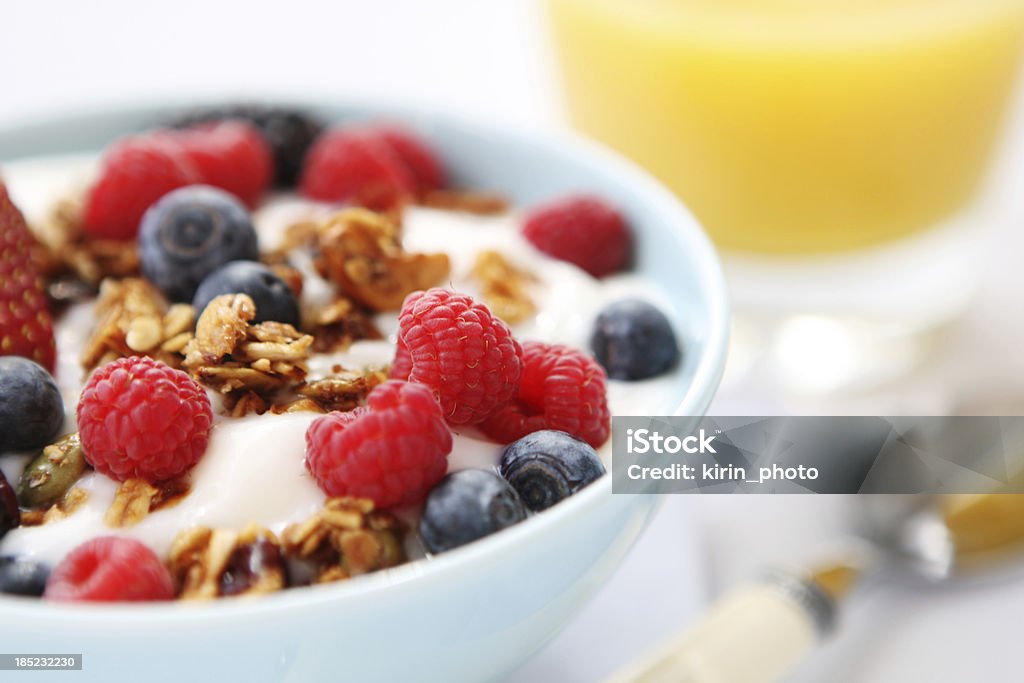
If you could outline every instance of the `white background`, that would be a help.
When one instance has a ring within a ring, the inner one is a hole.
[[[278,94],[349,98],[374,97],[428,104],[526,128],[561,126],[550,58],[533,3],[508,0],[371,0],[336,2],[174,2],[5,0],[0,7],[0,123],[49,112],[164,96],[191,98]],[[661,514],[614,580],[563,636],[514,676],[512,681],[593,681],[671,629],[693,622],[702,601],[769,563],[799,559],[843,530],[846,500],[821,498],[718,498],[669,497]],[[1020,581],[987,586],[925,591],[899,584],[872,590],[853,606],[839,635],[793,681],[859,682],[1020,680],[1015,659],[1024,607],[1024,585]],[[1008,233],[982,302],[948,343],[942,371],[926,371],[907,385],[864,400],[900,404],[904,409],[945,400],[953,367],[956,381],[973,377],[970,391],[1012,401],[1023,394],[1021,307],[1014,304],[1022,283],[1016,265],[1023,248],[1017,230]],[[720,411],[778,407],[778,397],[770,380],[732,375],[717,402]],[[1022,186],[1017,153],[1008,151],[1001,182],[1015,195]],[[1021,213],[1008,213],[1019,228]]]

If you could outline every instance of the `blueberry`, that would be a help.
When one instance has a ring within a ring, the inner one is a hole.
[[[641,380],[664,373],[677,363],[681,355],[678,344],[670,323],[663,313],[651,304],[637,299],[628,299],[613,303],[603,309],[596,320],[590,343],[597,360],[605,369],[610,378],[624,380]]]
[[[210,273],[228,262],[238,260],[256,260],[259,255],[257,238],[248,210],[233,195],[213,187],[193,185],[170,192],[149,208],[142,219],[139,235],[139,251],[142,273],[173,301],[191,301],[200,282]]]
[[[258,262],[246,261],[234,261],[219,268],[207,276],[200,285],[192,302],[197,314],[201,313],[213,298],[222,294],[243,293],[248,295],[253,299],[256,309],[256,316],[253,322],[274,321],[289,324],[298,327],[300,322],[298,302],[292,289],[266,266]]]
[[[570,496],[600,477],[605,473],[605,469],[595,450],[588,444],[579,440],[564,432],[553,430],[542,430],[530,434],[509,445],[505,450],[499,464],[500,473],[516,490],[526,506],[533,511],[541,511]]]
[[[517,493],[508,483],[491,471],[476,469],[466,469],[449,474],[431,490],[425,503],[419,526],[421,536],[428,550],[433,553],[441,553],[501,530],[522,521],[526,515],[526,511]]]
[[[272,150],[275,161],[275,185],[279,187],[293,187],[298,179],[306,152],[324,128],[323,123],[304,111],[292,108],[254,104],[238,104],[190,111],[172,121],[170,125],[177,127],[189,127],[200,123],[228,119],[240,119],[250,123],[260,130]]]
[[[224,570],[219,581],[219,594],[224,596],[239,595],[259,589],[261,579],[281,578],[282,583],[286,583],[287,573],[285,560],[277,543],[273,542],[265,535],[260,535],[251,542],[237,545],[229,556]]]
[[[0,558],[0,593],[37,597],[43,594],[50,571],[48,566],[26,558],[5,556]]]
[[[0,471],[0,540],[10,530],[20,525],[20,512],[16,495],[12,486],[10,485],[2,471]]]
[[[0,360],[0,452],[36,450],[50,443],[62,426],[64,419],[64,407],[61,395],[53,378],[43,367],[27,359],[14,356],[2,356]]]

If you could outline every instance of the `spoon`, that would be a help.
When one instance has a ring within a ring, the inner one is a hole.
[[[815,649],[815,645],[833,630],[840,607],[859,585],[871,577],[901,577],[933,583],[964,579],[1005,564],[1024,548],[1024,495],[1004,492],[1022,490],[1024,469],[999,490],[983,494],[929,495],[862,495],[855,527],[857,535],[844,544],[842,550],[804,571],[775,571],[734,591],[718,602],[696,627],[675,636],[632,665],[613,675],[606,683],[768,683],[779,680]]]

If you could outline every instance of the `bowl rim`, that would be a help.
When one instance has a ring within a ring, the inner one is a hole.
[[[677,237],[691,255],[689,267],[708,308],[702,353],[684,397],[672,415],[701,415],[709,406],[724,371],[729,335],[729,311],[724,276],[715,248],[697,220],[678,198],[638,165],[600,143],[564,129],[538,129],[517,127],[504,122],[484,123],[466,115],[438,108],[379,98],[327,98],[276,96],[271,93],[242,98],[175,98],[137,99],[78,108],[73,112],[43,114],[0,121],[0,134],[6,135],[90,119],[134,118],[144,120],[166,112],[241,102],[256,102],[318,110],[350,110],[358,117],[368,115],[415,121],[439,121],[485,139],[501,139],[501,144],[552,149],[582,165],[600,168],[619,179],[630,195],[641,195],[655,213],[671,216]],[[612,494],[611,476],[604,477],[566,501],[498,533],[436,556],[361,576],[356,580],[259,596],[258,600],[214,600],[201,602],[139,603],[40,604],[39,599],[0,595],[0,613],[18,620],[19,624],[84,626],[101,620],[134,631],[146,626],[162,629],[194,625],[230,627],[265,615],[301,617],[305,613],[322,611],[326,606],[373,599],[383,591],[393,598],[417,591],[510,553],[544,527],[570,524]],[[624,499],[655,494],[614,494]]]

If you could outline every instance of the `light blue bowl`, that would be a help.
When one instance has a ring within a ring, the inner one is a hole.
[[[0,650],[9,653],[84,653],[84,674],[74,680],[180,681],[480,681],[497,679],[525,660],[565,625],[613,572],[642,531],[657,502],[653,495],[612,495],[609,476],[569,500],[510,529],[438,557],[332,585],[287,591],[255,600],[228,600],[199,604],[67,606],[0,596]],[[310,106],[331,121],[383,116],[406,122],[425,135],[460,179],[473,186],[500,189],[524,205],[574,190],[594,190],[624,208],[638,236],[637,267],[665,290],[681,325],[686,353],[671,404],[664,406],[664,414],[700,415],[706,410],[721,378],[727,347],[727,308],[724,284],[715,253],[696,221],[674,196],[637,167],[592,144],[578,140],[517,133],[420,110],[364,105]],[[69,115],[0,129],[0,163],[27,156],[97,150],[123,134],[157,125],[175,107],[155,106]],[[68,674],[34,674],[32,680],[69,680]]]

